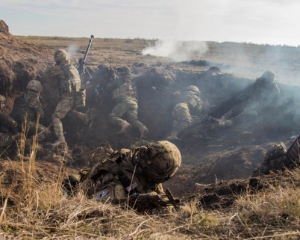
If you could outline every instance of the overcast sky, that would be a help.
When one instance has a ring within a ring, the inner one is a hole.
[[[155,39],[212,41],[225,42],[223,41],[262,43],[299,46],[300,40],[300,1],[294,0],[178,0],[39,0],[0,0],[0,19],[4,20],[10,28],[10,32],[15,35],[61,36],[76,37],[89,37],[92,33],[95,37],[104,38],[138,38]]]

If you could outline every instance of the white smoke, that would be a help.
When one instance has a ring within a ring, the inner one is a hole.
[[[79,50],[79,46],[77,45],[71,45],[69,46],[68,46],[66,50],[68,55],[68,59],[72,59],[75,54],[76,56],[76,52],[77,54]]]
[[[171,59],[176,62],[185,61],[195,60],[199,60],[202,56],[208,49],[206,42],[196,41],[185,41],[165,40],[157,40],[154,46],[149,46],[142,50],[142,54],[145,55],[149,54],[150,55],[158,56],[167,57]]]

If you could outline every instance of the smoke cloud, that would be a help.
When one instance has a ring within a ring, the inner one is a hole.
[[[194,41],[185,41],[165,40],[157,40],[154,46],[149,46],[142,50],[142,54],[145,55],[149,54],[150,55],[156,56],[167,57],[171,59],[176,62],[185,61],[195,60],[199,60],[202,56],[208,49],[206,42]]]
[[[66,49],[68,56],[69,59],[72,59],[75,54],[79,51],[79,46],[77,45],[70,45],[70,47],[69,45],[67,49]]]

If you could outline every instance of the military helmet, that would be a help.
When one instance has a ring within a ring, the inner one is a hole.
[[[193,85],[191,85],[187,87],[183,90],[186,91],[190,91],[198,93],[200,93],[200,92],[197,86]]]
[[[140,165],[147,176],[149,181],[156,183],[160,183],[164,182],[174,175],[176,171],[177,171],[181,164],[181,154],[178,148],[172,143],[164,140],[165,141],[159,141],[150,143],[145,147],[141,147],[138,156]]]
[[[275,80],[275,74],[271,71],[267,71],[263,73],[261,77],[263,78],[268,82],[274,82]]]
[[[2,103],[6,102],[6,98],[2,95],[0,95],[0,102],[2,102]]]
[[[67,60],[67,52],[63,49],[58,49],[54,54],[54,58],[55,62],[61,62]]]
[[[39,92],[39,94],[42,90],[42,86],[40,82],[36,80],[32,80],[28,82],[27,86],[27,90],[32,90],[36,92]]]
[[[122,74],[123,75],[129,75],[131,72],[130,68],[127,66],[121,66],[123,67],[119,67],[116,69],[118,73]]]

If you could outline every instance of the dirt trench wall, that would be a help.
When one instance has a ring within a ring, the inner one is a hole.
[[[0,94],[1,94],[7,97],[7,112],[10,112],[13,106],[13,102],[16,96],[25,91],[27,83],[32,79],[40,80],[43,72],[51,63],[53,56],[52,50],[48,49],[48,48],[27,43],[10,34],[9,29],[4,21],[0,20]]]

